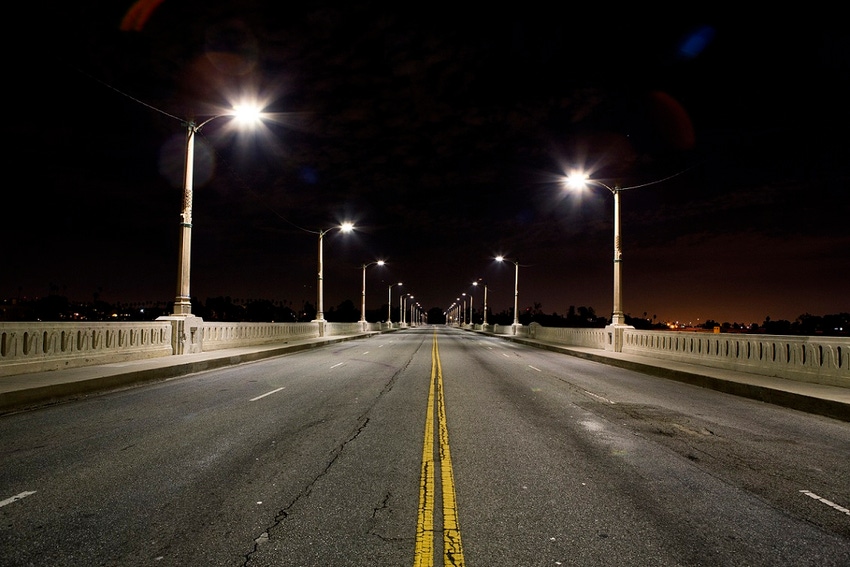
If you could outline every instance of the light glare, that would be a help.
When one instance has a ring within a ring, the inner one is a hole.
[[[580,172],[572,172],[566,179],[566,185],[571,188],[575,189],[579,189],[585,187],[588,175]]]
[[[242,124],[252,124],[260,121],[262,117],[262,110],[257,106],[245,104],[243,105],[236,105],[233,109],[232,114],[237,121]]]

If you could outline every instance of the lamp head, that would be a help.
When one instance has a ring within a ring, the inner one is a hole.
[[[252,124],[258,122],[262,119],[263,115],[261,108],[255,105],[243,104],[235,105],[230,114],[241,124]]]
[[[572,171],[566,179],[564,183],[566,187],[573,189],[580,189],[585,187],[588,179],[588,175],[584,173],[576,171]]]

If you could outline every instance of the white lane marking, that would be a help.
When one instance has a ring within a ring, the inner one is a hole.
[[[344,364],[345,363],[341,362],[339,363],[334,365],[330,367],[331,369],[335,368]]]
[[[284,389],[286,387],[281,387],[256,397],[248,400],[252,402],[260,399],[278,392]]]
[[[541,372],[543,372],[538,368],[537,368],[531,365],[527,365],[530,366],[528,367],[536,371]]]
[[[509,355],[505,353],[501,353],[502,355],[509,358],[510,357]]]
[[[847,515],[850,515],[850,509],[841,506],[831,501],[811,492],[807,490],[800,490],[800,492],[831,507]]]
[[[586,390],[583,390],[585,393],[591,396],[610,404],[615,405],[616,403],[602,396],[593,393]]]
[[[365,355],[368,354],[370,351],[366,351],[361,354]]]
[[[1,501],[0,502],[0,507],[2,507],[36,493],[36,491],[26,491]]]

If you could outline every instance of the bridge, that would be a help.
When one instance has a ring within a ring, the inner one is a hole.
[[[220,353],[224,357],[240,349],[251,347],[268,349],[312,341],[330,340],[398,330],[413,326],[402,323],[338,323],[322,321],[290,323],[211,322],[190,316],[165,318],[148,322],[0,322],[0,378],[16,376],[20,379],[39,373],[144,360],[161,360],[179,355]],[[697,369],[743,373],[750,376],[780,379],[793,384],[812,385],[850,390],[850,339],[842,337],[787,336],[755,334],[702,333],[641,330],[625,326],[598,328],[552,328],[533,323],[529,325],[458,325],[463,329],[516,341],[526,341],[542,348],[565,349],[570,354],[607,362],[638,361],[644,371],[668,374],[678,364]]]

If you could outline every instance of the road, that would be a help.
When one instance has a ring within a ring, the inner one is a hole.
[[[0,565],[78,566],[376,566],[464,565],[487,566],[850,565],[850,424],[442,326],[417,328],[346,342],[0,417]]]

